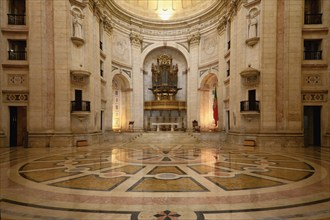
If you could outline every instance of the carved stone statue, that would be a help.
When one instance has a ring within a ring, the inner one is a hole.
[[[256,17],[254,18],[249,19],[249,38],[257,37],[258,35],[258,21]]]
[[[82,26],[81,19],[77,16],[79,15],[75,15],[73,18],[73,36],[75,37],[82,38]]]
[[[248,19],[248,38],[253,38],[258,37],[258,11],[256,9],[252,9],[249,14],[248,17],[249,21]]]

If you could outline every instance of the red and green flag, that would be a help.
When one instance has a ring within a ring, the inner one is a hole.
[[[214,92],[213,96],[214,94],[213,103],[213,118],[215,122],[216,127],[218,124],[218,102],[217,98],[216,85],[214,88],[213,94]]]

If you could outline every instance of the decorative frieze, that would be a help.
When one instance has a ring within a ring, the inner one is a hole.
[[[318,74],[306,74],[304,78],[305,80],[305,84],[310,85],[318,85],[322,84],[322,80],[320,75]]]
[[[27,91],[3,91],[3,98],[4,102],[11,103],[25,103],[29,101],[29,95]]]
[[[302,92],[302,101],[305,102],[326,102],[327,100],[328,91],[317,91],[319,92],[315,91],[316,92],[312,91],[310,91],[312,92],[304,91],[306,92]]]
[[[8,75],[8,85],[11,86],[25,86],[27,82],[26,75],[24,74],[12,74]]]
[[[218,27],[217,26],[218,34],[220,35],[224,32],[226,27],[227,23],[228,20],[227,15],[223,15],[220,19]]]

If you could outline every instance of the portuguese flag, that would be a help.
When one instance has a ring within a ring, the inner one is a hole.
[[[213,116],[215,123],[216,127],[218,124],[218,103],[217,96],[216,87],[214,87],[213,96],[214,94],[213,103]]]

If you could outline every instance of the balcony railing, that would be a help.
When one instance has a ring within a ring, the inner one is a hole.
[[[306,12],[304,22],[306,24],[322,24],[322,15],[321,13],[313,14],[307,14]]]
[[[259,105],[259,101],[241,101],[240,104],[240,110],[241,112],[248,111],[255,111],[259,112],[260,110]]]
[[[322,51],[304,51],[304,60],[322,60]]]
[[[25,60],[27,59],[27,55],[26,51],[15,51],[11,50],[9,51],[8,52],[8,59],[11,60]]]
[[[25,14],[7,14],[8,16],[8,24],[11,25],[25,25]]]
[[[90,101],[71,101],[71,112],[80,111],[86,111],[90,112]]]

